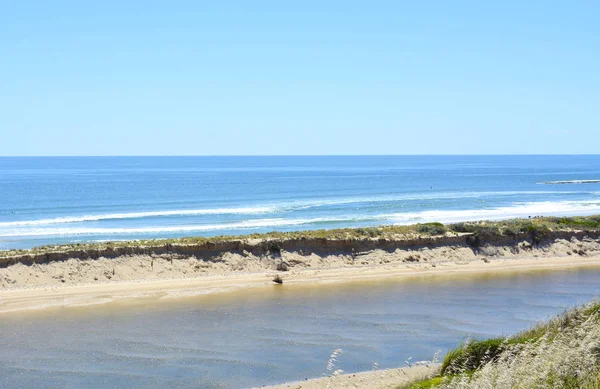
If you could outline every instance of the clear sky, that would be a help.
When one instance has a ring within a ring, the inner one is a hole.
[[[241,1],[16,1],[0,0],[0,155],[236,155],[331,154],[434,154],[599,153],[600,149],[600,1]]]

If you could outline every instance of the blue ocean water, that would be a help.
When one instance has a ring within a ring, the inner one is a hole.
[[[600,155],[578,156],[328,156],[284,157],[80,157],[0,158],[0,249],[25,248],[46,244],[150,238],[236,234],[259,232],[402,224],[435,221],[445,222],[550,215],[579,215],[600,213]]]

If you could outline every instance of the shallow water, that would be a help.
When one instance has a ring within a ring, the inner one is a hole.
[[[45,244],[205,235],[240,234],[278,230],[296,230],[417,223],[431,221],[448,222],[481,219],[496,219],[542,215],[582,215],[600,212],[600,155],[550,156],[366,156],[296,157],[134,157],[0,158],[0,249],[25,248]],[[562,185],[543,184],[556,181],[569,183]]]
[[[329,356],[334,349],[342,348],[337,367],[349,372],[370,370],[375,362],[382,368],[397,367],[412,357],[412,361],[430,359],[437,350],[444,352],[467,336],[484,337],[513,333],[576,304],[589,301],[599,293],[600,269],[578,269],[551,272],[505,273],[493,276],[442,276],[317,286],[275,286],[259,291],[189,298],[164,302],[141,300],[95,307],[56,309],[38,312],[0,316],[0,388],[90,388],[242,388],[322,376]]]

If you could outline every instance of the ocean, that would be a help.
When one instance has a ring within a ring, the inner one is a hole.
[[[0,249],[26,248],[49,244],[195,236],[208,236],[264,232],[403,224],[438,221],[443,222],[553,215],[582,215],[600,213],[600,155],[563,155],[559,156],[325,156],[245,157],[0,157]]]

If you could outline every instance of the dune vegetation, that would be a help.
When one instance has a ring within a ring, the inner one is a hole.
[[[481,340],[466,341],[455,349],[448,352],[443,361],[440,374],[436,377],[406,385],[399,386],[398,389],[425,389],[434,388],[447,389],[470,388],[476,389],[499,388],[540,389],[544,388],[587,389],[600,389],[600,302],[596,301],[586,305],[572,309],[546,322],[541,323],[527,330],[512,336]]]
[[[61,252],[72,250],[89,251],[100,251],[123,248],[136,247],[180,246],[198,246],[240,241],[257,241],[268,242],[267,250],[273,247],[278,248],[278,242],[294,240],[371,240],[375,239],[392,240],[400,240],[413,239],[418,237],[468,235],[466,243],[475,248],[482,244],[491,237],[504,236],[524,236],[535,244],[540,242],[552,232],[577,230],[582,231],[600,231],[600,215],[577,217],[536,217],[524,219],[513,219],[501,221],[484,221],[457,223],[445,225],[441,223],[428,223],[409,225],[400,225],[322,230],[310,230],[290,232],[284,232],[276,231],[267,233],[236,236],[195,237],[104,242],[42,246],[25,250],[8,250],[0,251],[0,258]]]

